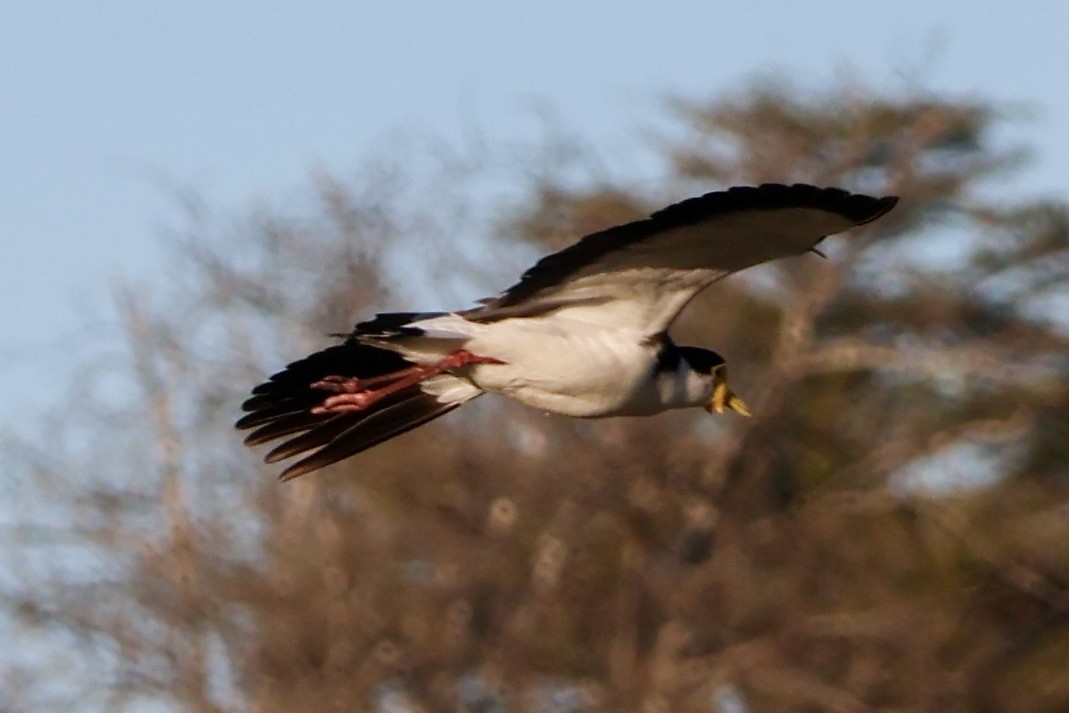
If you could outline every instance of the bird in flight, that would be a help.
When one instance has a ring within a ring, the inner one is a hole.
[[[895,207],[897,197],[877,197],[806,185],[765,184],[709,193],[667,207],[644,219],[594,233],[534,264],[514,286],[468,310],[453,312],[385,313],[358,324],[343,341],[291,364],[253,389],[236,428],[252,430],[244,442],[250,446],[285,439],[264,457],[268,464],[302,455],[280,475],[284,481],[337,462],[430,421],[486,393],[500,393],[542,411],[582,418],[647,415],[678,408],[703,407],[711,413],[729,410],[749,416],[745,403],[728,387],[725,359],[712,350],[674,344],[666,331],[694,295],[729,274],[771,260],[815,251],[825,237],[875,220]]]

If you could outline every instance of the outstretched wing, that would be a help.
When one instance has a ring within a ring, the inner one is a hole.
[[[633,327],[651,334],[664,330],[693,296],[716,280],[747,267],[812,250],[825,237],[877,219],[896,205],[897,197],[877,198],[833,188],[820,188],[808,185],[765,184],[757,187],[738,187],[693,198],[657,211],[648,218],[588,235],[574,245],[546,257],[525,272],[520,281],[497,298],[466,315],[470,319],[484,321],[549,313],[607,327]]]

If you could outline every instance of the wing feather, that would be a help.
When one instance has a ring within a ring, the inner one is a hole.
[[[766,184],[756,187],[737,187],[687,200],[654,213],[648,218],[588,235],[575,244],[540,260],[500,297],[469,313],[468,318],[484,321],[554,312],[577,320],[605,325],[643,328],[653,334],[664,329],[695,294],[725,275],[771,260],[807,252],[827,236],[875,220],[896,205],[897,197],[881,198],[801,184],[792,185]]]

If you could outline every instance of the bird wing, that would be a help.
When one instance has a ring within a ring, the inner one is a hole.
[[[588,235],[571,246],[544,258],[525,272],[518,283],[464,316],[471,320],[488,321],[553,313],[560,317],[611,328],[638,328],[650,334],[663,331],[694,295],[717,280],[747,267],[812,250],[824,237],[875,220],[896,205],[897,197],[877,198],[833,188],[820,188],[808,185],[765,184],[757,187],[737,187],[700,196],[669,206],[644,219]]]

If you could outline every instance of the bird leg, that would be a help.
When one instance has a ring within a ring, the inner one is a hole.
[[[310,388],[334,392],[339,394],[348,393],[358,393],[374,385],[392,382],[411,374],[418,373],[422,367],[414,366],[405,369],[374,377],[363,378],[334,375],[324,377],[320,380],[310,384]]]
[[[362,379],[354,377],[328,376],[311,384],[311,388],[334,392],[336,395],[328,397],[319,405],[311,409],[311,413],[318,415],[331,415],[364,410],[388,395],[404,390],[442,372],[478,364],[504,364],[501,360],[474,354],[466,350],[458,350],[437,363],[430,365],[417,365],[384,375]],[[376,389],[366,388],[377,384],[386,384]]]

